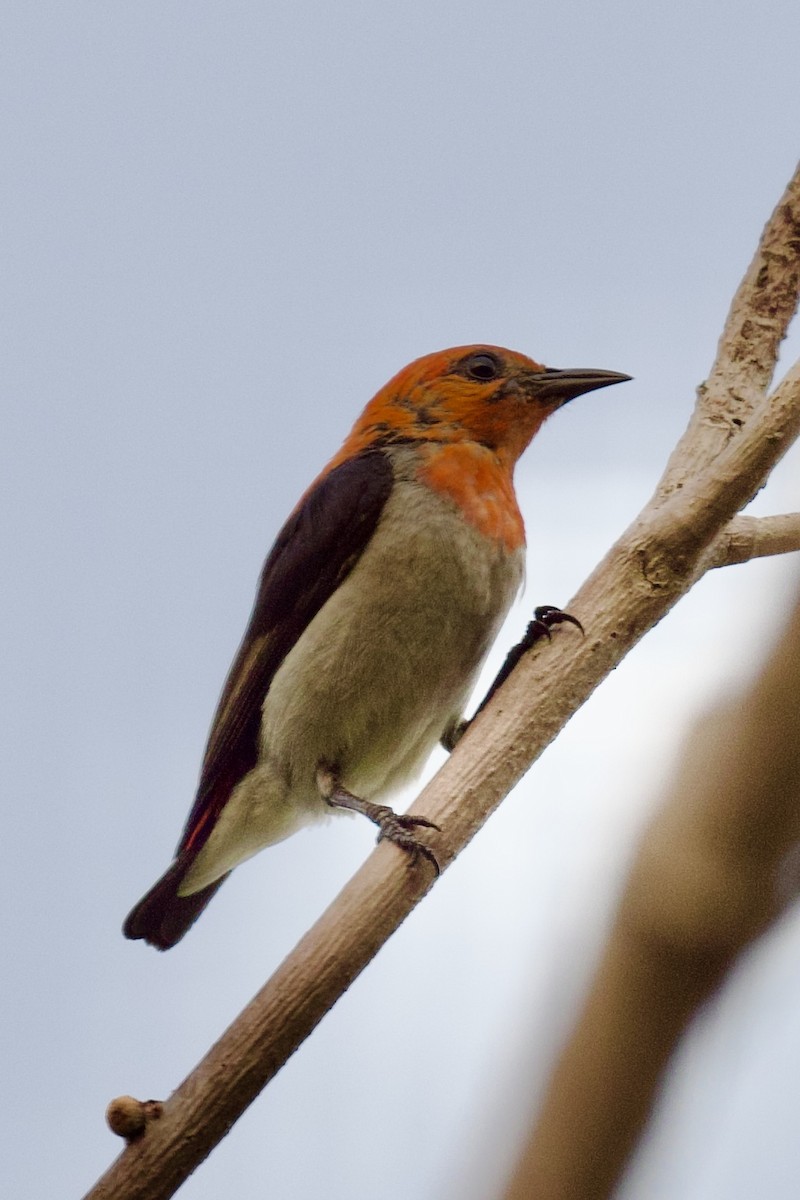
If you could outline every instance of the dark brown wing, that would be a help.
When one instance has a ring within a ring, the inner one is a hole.
[[[196,798],[176,853],[191,848],[196,852],[205,841],[234,784],[255,765],[262,704],[275,672],[309,623],[353,567],[373,533],[392,487],[391,463],[381,451],[372,451],[340,465],[309,492],[283,527],[265,563],[249,624],[223,689],[209,737]]]
[[[284,525],[265,563],[249,624],[223,689],[210,732],[196,797],[177,849],[175,862],[126,919],[124,930],[126,937],[143,938],[164,949],[174,944],[191,925],[222,880],[194,895],[180,898],[176,891],[185,872],[207,839],[234,786],[256,764],[262,704],[275,673],[304,630],[353,567],[373,534],[392,488],[393,477],[390,460],[376,448],[342,464],[318,481]]]

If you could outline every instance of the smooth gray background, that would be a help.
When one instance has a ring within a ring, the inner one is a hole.
[[[0,40],[3,140],[2,674],[3,850],[2,1193],[17,1200],[81,1196],[119,1150],[102,1117],[112,1095],[167,1096],[370,851],[371,831],[343,819],[297,836],[238,871],[182,945],[165,956],[120,937],[123,915],[166,864],[189,807],[212,707],[247,617],[260,564],[282,520],[372,393],[411,357],[452,344],[490,340],[554,364],[630,371],[636,383],[579,399],[553,421],[521,463],[517,478],[530,539],[527,595],[501,639],[494,666],[537,602],[564,603],[649,494],[710,364],[728,302],[798,155],[797,3],[430,3],[22,3],[11,0]],[[722,571],[703,582],[600,689],[420,908],[180,1194],[190,1200],[238,1197],[429,1200],[492,1196],[588,974],[632,845],[692,714],[759,660],[799,578],[795,557]],[[752,954],[687,1039],[625,1199],[796,1198],[800,1154],[800,929],[795,915]],[[795,452],[754,506],[760,513],[797,508]]]

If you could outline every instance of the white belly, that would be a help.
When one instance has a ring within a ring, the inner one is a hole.
[[[260,754],[286,772],[287,781],[299,804],[319,803],[314,776],[322,760],[338,770],[341,784],[363,798],[376,799],[407,781],[420,769],[451,719],[460,717],[478,671],[521,582],[524,557],[487,540],[458,516],[447,502],[416,482],[398,482],[370,545],[343,584],[319,612],[277,672],[264,703]]]

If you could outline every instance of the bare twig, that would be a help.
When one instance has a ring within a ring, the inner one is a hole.
[[[800,550],[800,512],[760,518],[742,516],[732,519],[713,543],[704,562],[704,569],[739,564],[761,557],[779,555]]]
[[[707,381],[699,387],[696,407],[688,427],[672,453],[657,493],[664,500],[690,476],[698,473],[715,460],[739,429],[751,419],[773,376],[780,346],[796,310],[800,278],[800,170],[796,170],[765,228],[752,261],[734,297],[718,346],[716,358]]]
[[[663,616],[698,576],[704,553],[732,517],[761,485],[800,427],[800,370],[759,406],[758,419],[732,427],[726,450],[701,477],[691,474],[701,458],[706,465],[714,455],[695,453],[691,429],[685,439],[685,469],[673,458],[669,467],[676,482],[666,498],[663,488],[616,544],[568,607],[589,631],[585,640],[560,629],[549,644],[526,656],[460,742],[457,750],[411,809],[437,822],[445,831],[433,846],[444,870],[577,709],[641,636]],[[127,1148],[88,1195],[87,1200],[162,1200],[171,1196],[324,1015],[431,886],[432,870],[422,861],[414,867],[391,846],[379,846],[270,980],[164,1106],[163,1117]],[[740,321],[740,362],[763,361],[766,350],[745,353],[754,330],[762,330],[762,299],[772,295],[776,325],[766,343],[776,350],[791,308],[784,295],[797,288],[799,242],[792,242],[798,185],[796,176],[766,229],[760,246],[769,259],[768,288],[760,271],[736,299],[743,315],[749,302],[758,319],[750,330]],[[761,367],[755,374],[766,385],[770,372]],[[706,446],[702,422],[694,437]]]
[[[534,1132],[504,1200],[601,1200],[610,1195],[648,1114],[661,1073],[684,1028],[740,953],[784,911],[800,882],[785,870],[800,839],[800,603],[759,679],[744,694],[727,702],[697,725],[680,774],[647,834],[633,867],[608,944],[578,1025],[560,1058]]]

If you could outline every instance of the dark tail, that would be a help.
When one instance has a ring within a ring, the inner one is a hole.
[[[179,856],[165,873],[131,911],[123,924],[123,933],[129,940],[143,939],[160,950],[167,950],[176,944],[194,923],[226,878],[227,874],[198,892],[185,896],[178,895],[178,887],[191,862],[187,856]]]

